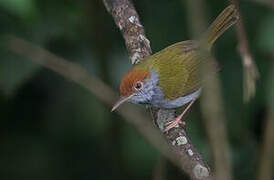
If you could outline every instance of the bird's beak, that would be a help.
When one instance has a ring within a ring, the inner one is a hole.
[[[122,104],[127,101],[132,97],[135,95],[133,94],[131,95],[126,97],[122,96],[120,98],[113,106],[111,110],[112,113],[115,109],[116,109]]]

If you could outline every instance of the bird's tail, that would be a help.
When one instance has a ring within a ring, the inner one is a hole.
[[[208,49],[210,49],[218,37],[224,33],[228,28],[237,22],[239,18],[239,14],[237,9],[236,9],[235,5],[230,5],[221,12],[221,13],[210,26],[206,32],[201,40],[201,43]]]

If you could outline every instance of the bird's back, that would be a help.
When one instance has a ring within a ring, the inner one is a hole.
[[[183,41],[172,45],[160,51],[149,57],[142,63],[139,64],[142,66],[150,66],[159,76],[158,86],[161,88],[166,99],[173,100],[190,94],[197,90],[201,87],[202,78],[201,75],[201,71],[203,67],[209,60],[209,51],[200,49],[197,41],[187,40],[189,41]]]
[[[213,59],[210,54],[210,50],[212,46],[216,40],[221,35],[230,27],[238,21],[239,15],[237,10],[234,5],[230,5],[222,11],[218,17],[214,21],[199,41],[191,41],[191,40],[179,42],[168,47],[149,57],[138,66],[145,66],[146,68],[150,67],[154,69],[159,76],[159,80],[158,84],[162,90],[166,99],[173,100],[187,95],[199,89],[203,80],[202,75],[205,74],[200,72],[202,71],[204,66],[211,67],[211,65],[216,67],[216,63],[211,59]],[[216,72],[217,68],[212,70],[214,72]],[[207,74],[211,74],[213,72],[207,72]]]

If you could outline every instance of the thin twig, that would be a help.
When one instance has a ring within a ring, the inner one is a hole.
[[[140,22],[139,17],[133,5],[130,1],[126,0],[104,0],[104,3],[108,11],[113,17],[116,24],[122,33],[125,40],[132,64],[138,63],[138,61],[151,54],[150,44],[144,33],[144,29]],[[209,168],[203,161],[200,155],[196,149],[195,149],[187,135],[183,125],[178,127],[173,128],[166,133],[164,135],[168,143],[172,146],[172,150],[178,155],[180,155],[180,160],[179,158],[181,169],[184,170],[193,180],[204,179],[212,179],[211,173]],[[175,119],[175,110],[167,110],[151,108],[152,116],[158,127],[164,133],[164,129],[163,127],[165,123]]]
[[[246,35],[242,18],[240,11],[239,12],[239,17],[240,17],[238,22],[236,25],[236,29],[238,41],[238,50],[241,56],[243,68],[243,86],[244,102],[248,102],[248,100],[254,96],[255,96],[256,90],[256,81],[259,77],[259,73],[256,65],[249,49],[247,36]],[[229,1],[237,6],[238,6],[238,1],[236,0],[229,0]]]

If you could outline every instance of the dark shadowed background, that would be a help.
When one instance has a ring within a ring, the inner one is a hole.
[[[155,174],[159,173],[157,167],[163,165],[164,177],[168,179],[179,179],[185,176],[170,163],[164,160],[156,149],[130,125],[115,113],[110,113],[110,107],[105,105],[91,93],[82,87],[59,75],[34,63],[27,58],[15,54],[8,49],[5,42],[0,40],[0,180],[20,180],[24,179],[33,180],[55,180],[122,179],[154,179]],[[107,12],[102,2],[97,0],[0,0],[0,36],[11,35],[33,43],[57,55],[86,68],[92,75],[97,77],[111,86],[118,92],[120,78],[131,66],[123,39],[111,16]],[[229,29],[216,43],[213,49],[215,55],[222,69],[219,74],[221,79],[224,104],[233,170],[235,179],[255,179],[257,172],[263,140],[264,127],[268,112],[273,110],[274,104],[274,85],[273,80],[274,62],[274,5],[262,0],[244,0],[239,3],[249,43],[249,47],[260,72],[260,78],[257,82],[257,89],[256,96],[247,104],[243,104],[243,82],[241,58],[237,49],[237,40],[234,28]],[[187,0],[135,0],[134,3],[154,52],[176,42],[192,38],[193,34],[190,14],[195,13],[196,8],[190,9]],[[207,139],[198,101],[187,115],[187,130],[191,139],[204,158],[210,165],[213,161],[210,152],[210,147]],[[202,7],[206,13],[204,19],[207,25],[228,5],[228,1],[211,0],[203,3]]]

